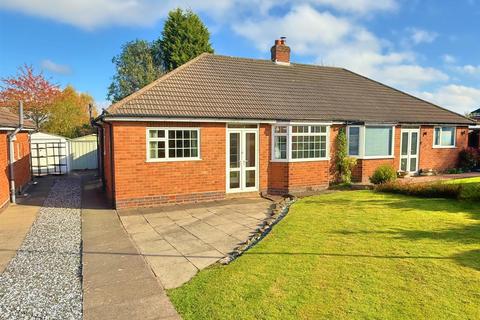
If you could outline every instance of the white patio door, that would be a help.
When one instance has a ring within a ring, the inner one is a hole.
[[[227,129],[227,192],[235,192],[258,191],[258,130],[254,129]]]
[[[400,162],[400,170],[411,173],[418,173],[419,146],[420,129],[401,129],[401,139]]]

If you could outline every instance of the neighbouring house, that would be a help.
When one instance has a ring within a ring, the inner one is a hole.
[[[469,129],[469,138],[468,143],[469,147],[473,148],[480,149],[480,108],[470,113],[470,117],[476,121],[477,125],[470,126]]]
[[[400,170],[416,173],[421,169],[445,170],[456,166],[459,151],[467,146],[468,128],[473,122],[465,117],[342,68],[290,63],[290,49],[282,38],[271,49],[271,60],[262,60],[203,54],[108,108],[96,121],[100,126],[104,180],[107,193],[117,208],[158,205],[172,203],[222,199],[231,194],[248,192],[282,194],[326,188],[335,178],[335,140],[340,129],[345,127],[348,137],[349,154],[359,160],[354,172],[355,181],[366,181],[380,164],[389,164]]]
[[[15,200],[15,194],[22,191],[26,184],[31,180],[30,161],[30,143],[29,138],[30,132],[34,130],[34,125],[32,122],[25,120],[22,127],[20,125],[19,116],[4,108],[0,108],[0,166],[1,170],[0,175],[0,210],[6,207],[10,200]],[[11,180],[13,172],[13,184]],[[12,169],[9,167],[12,163]]]
[[[470,117],[478,122],[480,122],[480,108],[475,110],[470,113]]]

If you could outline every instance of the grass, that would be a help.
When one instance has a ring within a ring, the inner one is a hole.
[[[455,179],[446,180],[445,183],[454,184],[480,184],[480,177],[475,177],[471,178],[467,178]]]
[[[322,195],[303,199],[294,204],[286,218],[260,243],[228,266],[216,266],[203,270],[187,284],[168,293],[176,308],[185,319],[427,319],[480,319],[480,207],[478,203],[443,199],[428,199],[361,191],[350,191]]]

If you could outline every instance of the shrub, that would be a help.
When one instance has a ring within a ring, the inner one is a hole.
[[[354,158],[348,157],[348,150],[346,133],[344,128],[341,128],[337,136],[336,141],[337,156],[336,157],[336,165],[338,173],[339,181],[341,183],[347,184],[351,184],[352,170],[358,161]]]
[[[381,165],[375,170],[373,174],[370,178],[370,180],[372,183],[377,185],[395,181],[397,177],[397,174],[394,168],[390,165]]]
[[[480,201],[480,183],[476,183],[478,184],[466,184],[462,185],[462,186],[459,197],[459,199]]]
[[[392,182],[379,185],[375,188],[376,191],[381,192],[400,194],[408,195],[412,196],[434,198],[451,198],[455,199],[459,198],[463,188],[462,184],[446,184],[441,182],[427,183],[405,183]]]
[[[461,169],[469,171],[476,167],[478,164],[479,159],[479,155],[476,149],[472,148],[467,148],[462,150],[459,154],[459,166]]]

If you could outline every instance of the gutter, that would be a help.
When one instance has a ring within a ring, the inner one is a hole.
[[[10,184],[10,200],[12,203],[16,203],[16,192],[14,176],[14,164],[15,160],[14,153],[14,143],[16,136],[23,128],[24,123],[23,116],[23,102],[19,100],[19,124],[17,128],[12,132],[8,134],[9,150],[9,162]]]

